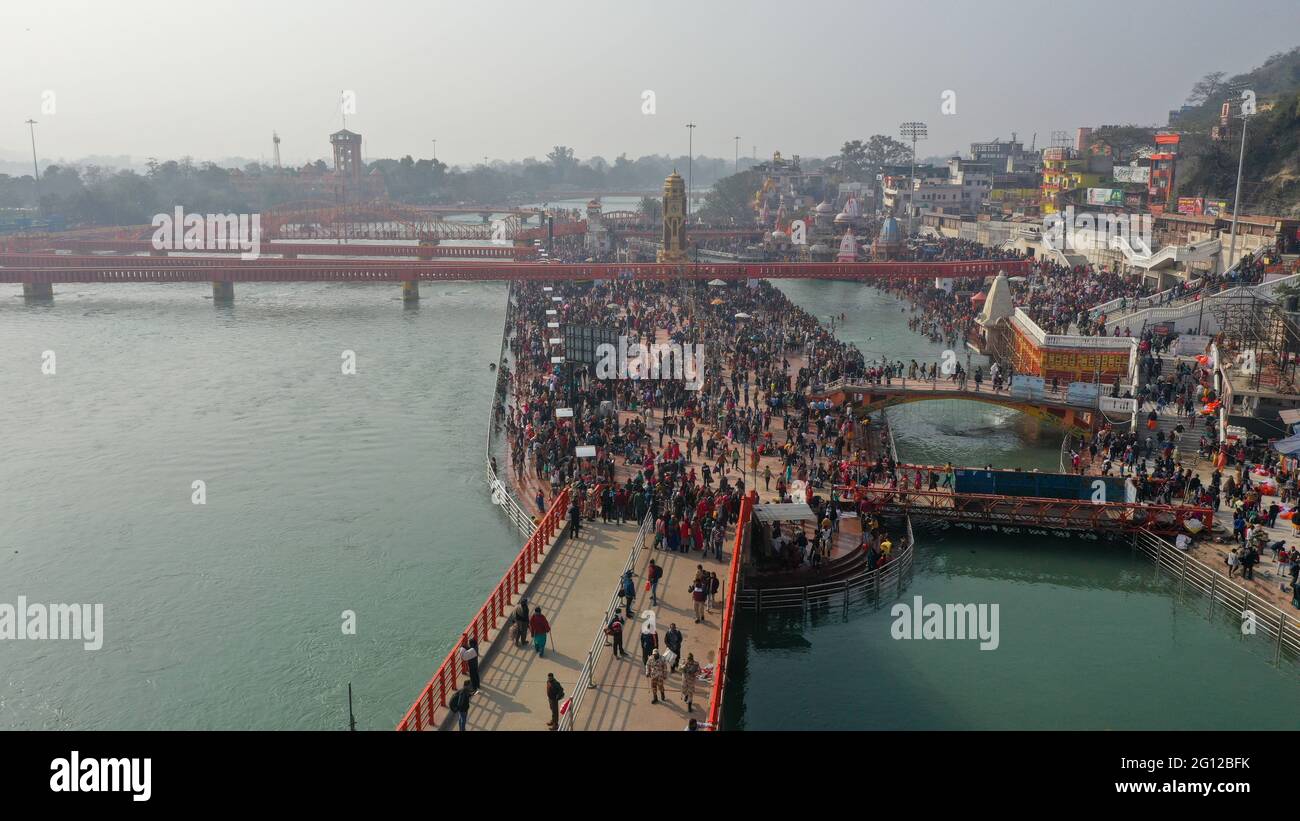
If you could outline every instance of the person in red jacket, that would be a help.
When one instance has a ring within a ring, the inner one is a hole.
[[[536,607],[530,619],[529,625],[537,655],[544,657],[544,650],[548,635],[551,629],[549,623],[542,613],[541,607]]]

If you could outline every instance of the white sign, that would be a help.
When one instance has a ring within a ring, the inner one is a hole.
[[[563,337],[555,337],[553,338],[549,338],[549,344],[556,345],[563,344]]]
[[[1112,173],[1113,178],[1116,182],[1137,183],[1148,184],[1150,179],[1150,168],[1142,166],[1122,165],[1113,166]]]
[[[546,315],[551,316],[557,315],[558,312],[554,309],[549,309],[546,311]]]
[[[564,357],[560,356],[558,357],[554,356],[550,358],[552,364],[562,364],[564,361]]]
[[[562,297],[557,296],[553,296],[552,298],[553,302],[562,302]]]
[[[544,292],[549,292],[553,291],[553,287],[551,286],[544,286],[543,289]]]
[[[557,408],[555,411],[556,418],[573,418],[574,413],[572,408]]]
[[[594,458],[596,455],[596,447],[591,445],[584,445],[575,448],[575,456],[578,458]]]
[[[556,322],[548,322],[547,325],[548,328],[558,328],[560,327],[560,323]]]

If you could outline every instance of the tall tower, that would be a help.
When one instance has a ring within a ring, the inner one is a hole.
[[[281,140],[276,132],[273,130],[274,162],[274,164],[277,169],[281,169],[280,144]]]
[[[685,218],[686,212],[686,195],[684,181],[675,170],[664,182],[663,193],[663,225],[662,246],[657,255],[657,261],[661,263],[687,263]]]
[[[361,145],[361,135],[344,129],[330,135],[334,156],[334,169],[336,173],[343,177],[347,184],[359,182],[362,176]]]

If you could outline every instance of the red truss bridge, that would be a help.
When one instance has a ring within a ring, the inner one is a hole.
[[[814,279],[880,281],[893,279],[986,278],[1003,271],[1011,275],[1026,273],[1028,261],[825,263],[699,263],[677,264],[639,263],[569,264],[538,262],[483,261],[435,261],[388,259],[242,259],[233,253],[222,256],[134,256],[0,253],[0,283],[24,284],[24,294],[36,298],[52,298],[52,284],[69,283],[211,282],[215,298],[226,300],[232,297],[235,282],[401,282],[407,299],[417,299],[419,281],[502,281],[571,282],[616,279],[693,279],[735,281],[754,279]]]

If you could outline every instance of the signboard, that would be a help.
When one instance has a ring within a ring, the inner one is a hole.
[[[1195,356],[1204,354],[1212,341],[1213,337],[1206,335],[1182,334],[1176,340],[1177,351],[1178,355],[1189,356]]]
[[[1101,206],[1122,206],[1124,201],[1124,191],[1121,189],[1103,188],[1087,188],[1087,204]]]
[[[1045,386],[1045,381],[1043,377],[1039,377],[1024,375],[1013,375],[1010,388],[1010,395],[1016,399],[1039,400],[1043,398]]]
[[[1127,497],[1124,478],[1003,470],[956,469],[955,473],[955,493],[989,494],[1020,497],[1093,501],[1099,503],[1124,502]]]
[[[553,337],[548,339],[550,345],[555,345],[562,344],[565,340],[561,337]]]
[[[1196,197],[1179,197],[1177,201],[1177,213],[1189,215],[1198,216],[1204,214],[1204,199]]]
[[[565,358],[561,356],[553,356],[550,360],[552,364],[561,364],[565,362]]]
[[[578,458],[594,458],[596,455],[596,447],[592,445],[584,445],[575,447],[575,456]]]
[[[1203,208],[1205,216],[1226,216],[1230,214],[1229,204],[1223,200],[1205,200]]]
[[[574,416],[574,412],[572,408],[556,408],[555,413],[556,418],[571,418]]]
[[[561,323],[556,322],[548,322],[546,326],[550,329],[559,328]]]
[[[1112,170],[1113,179],[1117,182],[1134,183],[1140,183],[1144,184],[1149,183],[1150,177],[1150,166],[1115,165]]]
[[[616,329],[574,324],[565,324],[563,340],[566,356],[569,361],[594,366],[597,362],[599,345],[608,344],[617,349],[619,340],[619,333]]]
[[[1098,383],[1070,382],[1067,393],[1067,400],[1071,405],[1097,406],[1100,391]]]

